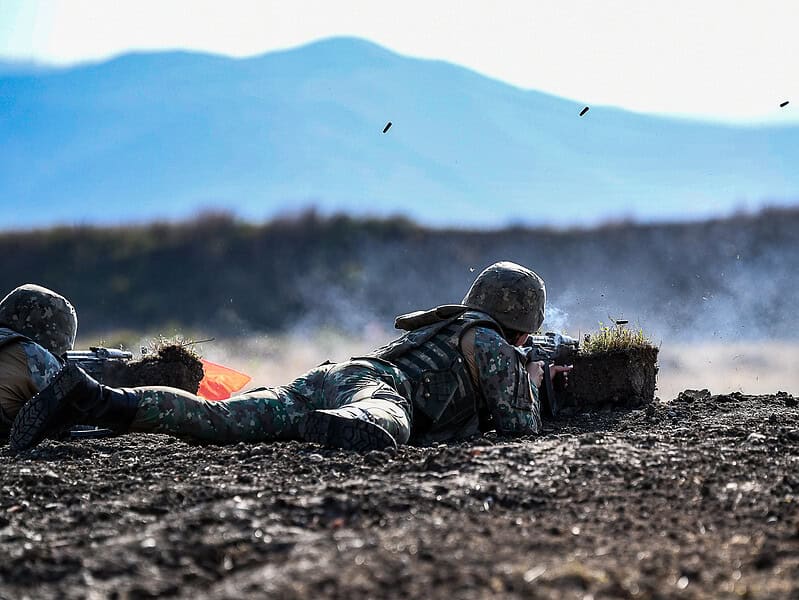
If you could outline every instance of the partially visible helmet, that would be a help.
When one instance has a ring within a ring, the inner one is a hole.
[[[77,330],[77,317],[75,309],[66,298],[46,288],[32,284],[25,284],[13,290],[0,302],[0,325],[26,336],[57,356],[61,356],[68,350],[73,348]]]
[[[545,285],[541,277],[531,270],[512,262],[503,261],[491,265],[481,272],[473,283],[462,302],[467,307],[487,313],[505,328],[516,331],[529,333],[537,331],[543,322],[546,297]]]

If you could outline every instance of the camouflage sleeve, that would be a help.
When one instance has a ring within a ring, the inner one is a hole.
[[[31,342],[23,342],[22,346],[27,358],[30,375],[38,391],[43,389],[48,386],[56,374],[60,371],[63,366],[61,362],[50,352],[38,344]]]
[[[61,367],[60,362],[49,352],[37,344],[27,341],[22,341],[7,345],[0,350],[0,431],[7,432],[14,418],[24,404],[34,395],[47,386]]]
[[[540,410],[537,386],[531,382],[520,356],[497,332],[486,328],[475,328],[474,346],[475,362],[479,384],[492,416],[498,432],[511,435],[538,434],[541,430]]]

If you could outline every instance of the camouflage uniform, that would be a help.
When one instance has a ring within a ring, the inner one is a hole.
[[[62,367],[60,361],[44,348],[25,337],[7,328],[0,328],[0,436],[7,436],[14,418],[24,404],[39,391],[45,388]]]
[[[403,376],[396,368],[379,361],[354,360],[343,363],[319,365],[284,387],[259,388],[223,401],[207,401],[185,391],[162,387],[136,388],[141,395],[139,408],[131,426],[132,431],[160,432],[221,443],[241,441],[263,441],[299,438],[299,422],[310,411],[348,406],[374,422],[378,422],[399,440],[407,441],[410,428],[410,405],[397,392],[398,382]]]
[[[73,347],[78,320],[74,308],[63,296],[37,285],[27,284],[15,289],[0,301],[0,435],[7,436],[14,418],[22,406],[36,394],[47,386],[63,365],[57,357]]]
[[[178,389],[161,387],[117,389],[102,385],[74,366],[66,366],[46,389],[35,396],[19,413],[10,432],[11,451],[18,452],[38,444],[45,436],[76,420],[109,428],[116,432],[135,431],[161,432],[221,443],[236,441],[262,441],[297,438],[353,450],[379,449],[409,442],[423,443],[466,438],[492,428],[507,434],[538,433],[541,427],[538,393],[527,372],[526,359],[509,342],[538,329],[543,319],[545,288],[540,276],[523,266],[504,262],[488,266],[475,280],[461,303],[399,316],[395,325],[407,333],[371,354],[338,364],[322,364],[286,386],[257,389],[221,402],[209,402]]]
[[[0,301],[0,326],[8,328],[34,341],[57,357],[61,357],[67,351],[73,348],[77,330],[77,317],[75,309],[67,299],[53,291],[34,284],[26,284],[16,288]]]
[[[141,396],[138,410],[131,426],[131,431],[167,433],[220,443],[240,441],[263,441],[300,438],[300,422],[311,410],[347,408],[353,416],[378,424],[390,433],[398,443],[420,443],[465,438],[491,428],[510,434],[538,433],[541,426],[536,388],[530,381],[520,356],[495,329],[499,326],[484,314],[459,307],[459,315],[414,330],[371,355],[336,364],[325,364],[313,369],[286,386],[257,389],[220,402],[205,401],[187,392],[169,388],[136,388]],[[469,345],[465,357],[460,342],[470,330]]]

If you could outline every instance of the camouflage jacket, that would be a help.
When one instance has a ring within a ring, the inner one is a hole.
[[[536,386],[532,384],[519,354],[500,334],[501,328],[489,315],[460,306],[448,306],[397,318],[397,326],[411,328],[405,335],[374,352],[371,356],[395,364],[407,378],[399,391],[414,403],[412,442],[423,443],[466,438],[495,427],[501,433],[513,435],[539,433],[541,425]]]
[[[25,357],[25,368],[20,368],[18,373],[13,376],[14,381],[0,381],[0,430],[10,425],[9,420],[15,416],[18,409],[37,392],[46,387],[62,366],[61,362],[51,353],[41,346],[28,338],[8,328],[0,327],[0,362],[10,358],[10,353],[4,352],[12,343],[19,343]],[[12,367],[11,371],[16,372]],[[5,372],[4,368],[0,372]]]

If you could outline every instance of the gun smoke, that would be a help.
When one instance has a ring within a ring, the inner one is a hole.
[[[381,341],[393,335],[394,315],[459,301],[479,270],[498,260],[511,260],[534,268],[547,281],[548,305],[544,330],[564,330],[573,336],[619,319],[628,319],[631,327],[641,327],[656,341],[746,341],[771,339],[794,340],[799,337],[799,322],[794,318],[799,264],[799,209],[776,209],[707,222],[657,225],[620,223],[592,229],[562,230],[515,228],[493,231],[432,230],[401,220],[359,220],[341,216],[324,218],[312,213],[255,227],[221,215],[186,224],[145,226],[114,230],[84,229],[5,234],[0,237],[0,252],[8,258],[0,282],[6,290],[40,272],[42,284],[65,293],[79,309],[81,336],[96,336],[119,330],[225,338],[289,335],[303,338],[324,330]]]

